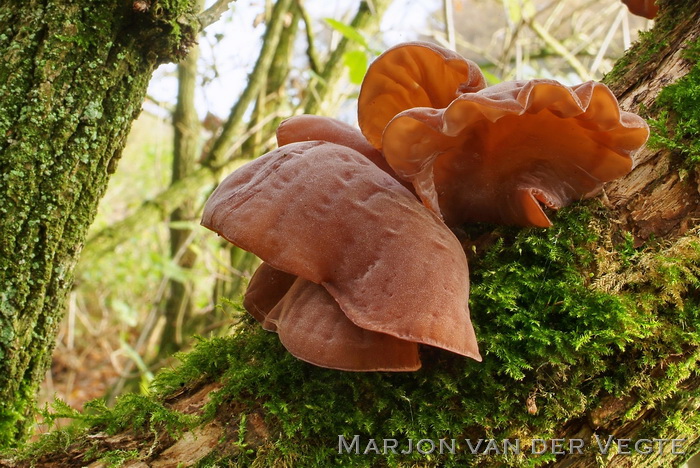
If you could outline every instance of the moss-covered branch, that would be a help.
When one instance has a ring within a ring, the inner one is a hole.
[[[472,313],[485,357],[482,364],[440,350],[423,350],[424,368],[412,374],[349,373],[318,368],[295,359],[279,343],[277,337],[246,319],[234,336],[201,342],[176,369],[161,373],[154,382],[152,398],[170,408],[196,408],[198,443],[211,442],[212,449],[193,458],[173,459],[192,439],[167,439],[164,427],[154,434],[143,431],[137,459],[233,466],[276,466],[283,464],[300,467],[343,466],[541,466],[564,463],[590,467],[597,459],[608,466],[669,466],[698,450],[700,379],[697,370],[700,357],[700,302],[696,299],[700,280],[700,244],[696,231],[675,241],[635,248],[612,228],[611,212],[594,202],[560,212],[551,230],[501,228],[483,237],[472,258]],[[70,456],[83,452],[84,437],[66,432],[72,444],[54,434],[42,446],[48,461],[58,456],[52,441],[59,438]],[[630,439],[647,453],[600,453],[597,440],[606,441],[611,436],[616,440]],[[89,433],[125,424],[133,415],[116,410],[90,429]],[[534,439],[565,439],[566,455],[542,450]],[[90,457],[98,458],[116,447],[107,441],[95,443]],[[424,453],[443,438],[454,451]],[[676,451],[687,455],[672,454],[670,441],[659,453],[659,439],[678,439]],[[479,439],[494,440],[498,449],[486,449],[486,442],[472,454]],[[569,441],[583,441],[581,453],[568,453]],[[422,449],[400,454],[421,439],[430,439]],[[397,453],[384,449],[384,441],[391,445],[397,442]],[[503,440],[512,442],[511,449],[503,451]],[[338,448],[341,434],[347,444]],[[158,450],[149,449],[157,439]]]

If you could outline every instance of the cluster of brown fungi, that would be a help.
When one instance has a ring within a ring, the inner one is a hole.
[[[388,50],[369,66],[358,100],[360,130],[331,118],[303,115],[288,119],[277,129],[278,148],[239,169],[223,181],[206,203],[203,225],[264,260],[250,281],[243,306],[268,330],[277,332],[282,343],[294,356],[319,366],[352,371],[411,371],[420,368],[419,343],[440,348],[481,361],[468,307],[469,283],[466,255],[450,228],[472,221],[546,227],[552,225],[542,207],[557,209],[596,192],[604,183],[628,173],[634,165],[632,154],[646,142],[649,129],[640,117],[620,110],[616,99],[606,86],[591,81],[571,88],[551,80],[505,82],[488,88],[479,67],[455,53],[428,43],[406,43]]]

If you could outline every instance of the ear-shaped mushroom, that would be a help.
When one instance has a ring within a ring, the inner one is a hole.
[[[243,303],[244,308],[268,331],[277,331],[276,324],[272,321],[266,319],[272,310],[284,297],[297,279],[297,276],[284,272],[273,267],[263,261],[253,275],[247,287]]]
[[[649,19],[654,19],[658,13],[659,8],[656,4],[656,0],[621,0],[628,8],[631,13],[636,15],[645,17]]]
[[[279,147],[292,143],[298,142],[319,140],[334,143],[348,147],[362,154],[384,171],[396,178],[395,174],[386,161],[381,153],[370,144],[359,130],[341,121],[326,117],[305,114],[292,117],[282,122],[278,128],[276,134]]]
[[[276,269],[263,262],[252,278],[245,296],[244,306],[262,323],[265,329],[278,332],[281,341],[287,350],[295,357],[319,366],[348,371],[412,371],[420,368],[420,363],[417,344],[384,334],[362,329],[350,321],[345,315],[338,304],[322,286]]]
[[[476,64],[451,51],[432,44],[421,42],[409,42],[388,49],[371,64],[363,81],[358,101],[358,121],[362,132],[370,143],[377,149],[382,149],[382,132],[389,121],[400,112],[416,107],[442,108],[448,106],[458,95],[478,91],[486,86],[485,78]]]
[[[479,354],[468,310],[468,274],[466,258],[459,242],[449,229],[432,213],[424,209],[410,192],[359,153],[347,147],[325,142],[313,141],[286,145],[246,165],[226,178],[215,191],[206,204],[202,223],[239,247],[251,251],[275,268],[323,286],[334,299],[350,321],[362,329],[390,335],[398,339],[440,347],[479,360]]]
[[[589,82],[570,88],[551,80],[533,80],[502,83],[476,92],[461,95],[444,109],[414,108],[398,114],[385,128],[382,141],[384,155],[399,177],[411,181],[424,204],[437,213],[442,213],[447,224],[453,226],[469,221],[475,221],[546,227],[552,225],[540,205],[557,209],[600,188],[603,183],[626,174],[633,166],[632,155],[648,138],[648,126],[639,116],[619,110],[617,101],[607,87],[599,83]]]

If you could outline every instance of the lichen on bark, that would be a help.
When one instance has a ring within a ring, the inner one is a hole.
[[[143,13],[132,10],[130,2],[97,1],[96,2],[45,1],[7,2],[0,7],[0,52],[3,58],[0,68],[0,236],[0,356],[0,448],[22,438],[30,424],[35,390],[42,379],[51,355],[57,326],[62,318],[65,298],[72,282],[73,269],[98,203],[115,168],[132,120],[138,115],[150,75],[158,63],[175,59],[185,53],[198,26],[189,1],[153,1],[151,11]]]

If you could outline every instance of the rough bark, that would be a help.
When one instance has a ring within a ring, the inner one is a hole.
[[[682,165],[678,155],[660,148],[649,148],[639,155],[636,168],[629,176],[606,186],[607,197],[613,208],[620,213],[620,219],[628,230],[634,233],[638,243],[653,237],[670,239],[682,235],[695,225],[700,217],[700,199],[698,195],[698,173],[694,170],[687,172],[682,170]],[[696,62],[685,57],[687,49],[700,39],[699,17],[696,11],[684,18],[662,17],[654,30],[653,40],[648,40],[646,49],[639,47],[634,51],[644,60],[631,59],[622,63],[616,73],[609,77],[610,87],[619,99],[622,106],[636,112],[646,112],[648,116],[656,117],[662,109],[655,108],[654,103],[663,89],[689,73]]]
[[[193,40],[193,33],[198,25],[187,1],[153,1],[145,11],[136,11],[131,2],[81,1],[5,1],[0,7],[0,53],[3,58],[0,68],[0,199],[0,427],[0,447],[22,438],[30,421],[36,385],[43,379],[54,343],[56,328],[62,317],[65,297],[73,279],[73,270],[98,203],[115,168],[131,123],[139,112],[149,78],[157,64],[182,57]]]

